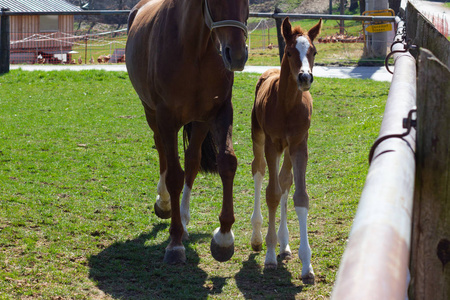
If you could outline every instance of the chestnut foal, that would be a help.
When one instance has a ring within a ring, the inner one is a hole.
[[[308,130],[310,126],[312,107],[312,98],[309,90],[313,81],[312,69],[316,52],[313,42],[320,32],[322,24],[322,19],[307,32],[300,27],[293,28],[287,17],[282,23],[282,32],[286,45],[281,65],[281,71],[274,69],[269,70],[262,74],[256,86],[255,100],[252,112],[252,135],[254,159],[252,163],[252,172],[255,184],[255,196],[254,211],[251,219],[253,230],[251,241],[252,247],[255,251],[260,251],[262,246],[262,236],[261,232],[262,220],[260,199],[262,183],[267,162],[269,174],[269,180],[266,192],[266,201],[269,212],[269,226],[266,238],[267,250],[265,261],[265,268],[272,269],[277,268],[277,258],[276,253],[277,237],[280,244],[280,256],[287,259],[291,258],[291,251],[289,245],[289,234],[287,226],[287,200],[292,182],[295,181],[295,192],[293,196],[295,207],[299,222],[301,241],[298,254],[302,262],[302,279],[304,284],[314,284],[314,273],[311,264],[311,250],[308,242],[307,229],[307,219],[309,204],[309,198],[306,190],[305,177],[308,156],[307,149]],[[275,228],[275,221],[276,211],[281,200],[281,223],[277,234]],[[280,172],[280,159],[284,151],[284,159]]]

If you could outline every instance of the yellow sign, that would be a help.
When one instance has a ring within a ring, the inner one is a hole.
[[[363,27],[367,32],[371,33],[375,33],[391,31],[393,28],[391,23],[389,22],[377,21],[379,22],[368,22],[364,21],[363,23]],[[387,10],[383,10],[367,11],[363,12],[363,15],[370,16],[395,16],[394,10],[390,9],[385,9]]]
[[[367,32],[374,33],[390,31],[392,30],[392,24],[390,23],[386,23],[382,24],[376,24],[370,25],[365,28]]]

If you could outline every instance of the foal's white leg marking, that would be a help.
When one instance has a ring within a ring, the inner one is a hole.
[[[261,192],[263,177],[261,173],[257,172],[254,176],[254,183],[255,193],[254,208],[251,220],[253,231],[251,239],[251,244],[255,246],[261,246],[263,241],[261,232],[262,224],[263,220],[261,212]]]
[[[304,36],[300,36],[297,38],[297,42],[296,47],[300,54],[300,61],[302,62],[302,66],[301,71],[305,72],[307,74],[311,73],[311,70],[308,59],[306,55],[310,46],[309,40]]]
[[[287,190],[282,194],[280,204],[281,208],[280,225],[278,231],[278,241],[280,245],[280,253],[291,253],[291,251],[289,245],[289,231],[287,225],[287,201],[289,193],[289,191]]]
[[[227,247],[231,246],[234,242],[234,235],[232,230],[230,230],[230,232],[223,234],[221,233],[220,228],[221,227],[217,227],[213,233],[213,237],[216,243],[221,247]]]
[[[190,218],[190,203],[191,189],[185,184],[183,191],[182,199],[180,209],[181,216],[181,220],[183,227],[185,235],[186,233],[186,239],[188,236],[187,225],[189,224]]]
[[[160,178],[157,187],[157,193],[158,193],[157,197],[156,202],[159,208],[164,211],[168,211],[171,210],[170,198],[165,181],[167,171],[163,172],[165,173],[160,174]]]
[[[304,207],[295,207],[296,212],[299,220],[300,234],[300,245],[298,254],[300,259],[302,262],[302,277],[309,275],[315,276],[314,275],[313,269],[311,265],[311,251],[308,240],[307,229],[307,221],[308,209]]]

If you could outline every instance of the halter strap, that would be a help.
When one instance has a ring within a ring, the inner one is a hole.
[[[246,38],[247,38],[248,34],[248,30],[246,25],[243,23],[239,21],[235,20],[226,20],[214,22],[212,18],[210,10],[208,4],[208,0],[205,0],[205,10],[204,14],[205,18],[205,22],[207,26],[211,31],[215,29],[215,28],[226,27],[235,27],[239,28],[243,30]]]

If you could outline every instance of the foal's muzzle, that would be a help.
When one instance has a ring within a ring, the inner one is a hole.
[[[304,91],[308,91],[310,88],[313,81],[314,80],[313,75],[311,72],[307,72],[301,71],[298,75],[297,81],[299,89],[299,90]]]

